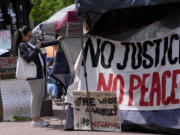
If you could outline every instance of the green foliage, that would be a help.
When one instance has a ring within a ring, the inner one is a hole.
[[[28,117],[15,116],[14,115],[11,119],[11,121],[28,121],[32,119]]]
[[[36,23],[40,23],[47,19],[55,13],[61,9],[75,3],[75,0],[31,0],[34,4],[34,6],[31,12],[30,16],[32,20],[38,22]]]

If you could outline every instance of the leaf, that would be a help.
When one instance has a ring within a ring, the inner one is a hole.
[[[61,9],[66,7],[70,5],[75,3],[75,0],[32,0],[30,1],[34,2],[34,6],[32,10],[31,11],[30,16],[32,20],[37,22],[38,24],[46,20],[55,13]]]

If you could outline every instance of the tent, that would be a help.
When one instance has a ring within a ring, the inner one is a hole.
[[[75,4],[74,4],[60,10],[53,15],[51,17],[35,27],[33,30],[33,36],[37,36],[41,39],[43,35],[44,40],[50,40],[54,39],[56,34],[63,36],[63,40],[61,44],[61,46],[59,46],[55,60],[55,64],[53,69],[52,74],[56,79],[61,80],[66,87],[67,89],[68,83],[63,81],[65,80],[69,80],[71,78],[67,77],[67,73],[71,73],[72,77],[74,73],[73,66],[78,55],[81,49],[80,39],[81,31],[81,26],[80,21],[76,14],[75,8]],[[62,79],[65,77],[67,79]],[[66,75],[62,75],[62,74],[66,74]]]
[[[36,34],[42,32],[45,34],[51,35],[53,34],[60,33],[64,38],[64,36],[75,37],[78,35],[80,35],[80,23],[79,19],[76,14],[75,8],[75,4],[72,5],[67,7],[60,10],[53,15],[48,19],[38,25],[33,29],[33,33]]]
[[[81,0],[77,0],[76,5],[78,14],[82,16],[85,16],[87,21],[88,33],[92,35],[100,35],[102,36],[113,33],[118,33],[138,28],[150,24],[156,20],[161,20],[159,19],[163,18],[168,15],[175,14],[177,13],[179,5],[179,0],[157,0],[159,1],[153,0],[149,0],[145,1],[137,0],[136,1],[132,0],[122,1],[124,0],[117,1],[119,0],[114,0],[110,2],[106,0],[102,2],[94,0],[92,1],[87,0],[83,1]]]
[[[134,41],[145,40],[154,38],[159,37],[163,35],[168,33],[174,29],[180,26],[180,18],[178,14],[180,5],[180,0],[157,0],[159,1],[151,0],[144,1],[140,0],[126,0],[128,1],[118,0],[109,1],[105,0],[103,1],[93,0],[76,0],[76,6],[78,15],[86,17],[87,29],[89,34],[96,36],[102,36],[110,39],[122,41]],[[169,110],[142,111],[126,110],[120,110],[121,121],[123,130],[143,130],[160,133],[170,133],[175,134],[179,133],[180,129],[180,109],[171,109]]]
[[[68,86],[73,82],[75,72],[74,69],[75,62],[81,50],[81,38],[82,34],[81,30],[81,23],[77,15],[76,16],[75,4],[69,6],[64,8],[57,12],[48,19],[43,22],[35,27],[33,30],[33,36],[36,37],[40,38],[42,40],[52,40],[57,35],[61,35],[63,38],[61,45],[59,45],[56,53],[55,60],[53,64],[53,70],[52,68],[51,76],[55,78],[55,79],[63,84],[65,90],[67,90]],[[86,39],[83,35],[83,41],[87,40]]]
[[[166,4],[172,3],[180,1],[178,0],[147,0],[125,0],[127,1],[119,0],[110,0],[112,1],[105,0],[101,1],[95,0],[77,0],[76,2],[76,6],[78,14],[82,14],[85,15],[89,12],[94,12],[103,13],[107,11],[108,10],[120,9],[132,7],[136,7],[149,6],[163,4],[168,3]]]

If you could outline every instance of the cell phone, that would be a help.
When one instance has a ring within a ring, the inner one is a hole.
[[[31,41],[30,42],[35,45],[39,40],[40,42],[39,37],[32,37]]]

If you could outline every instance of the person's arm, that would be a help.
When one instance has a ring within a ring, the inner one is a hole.
[[[47,47],[53,45],[57,45],[55,44],[61,43],[62,37],[63,36],[60,36],[56,39],[58,40],[48,41],[42,41],[41,44],[42,49],[43,47]]]
[[[20,53],[21,57],[27,61],[28,62],[34,61],[38,56],[38,53],[41,51],[37,48],[33,49],[35,50],[28,51],[28,48],[27,48],[25,43],[20,43],[19,48]]]
[[[41,41],[41,45],[42,49],[43,47],[47,47],[53,45],[55,45],[59,43],[58,40],[55,40],[51,41]]]

